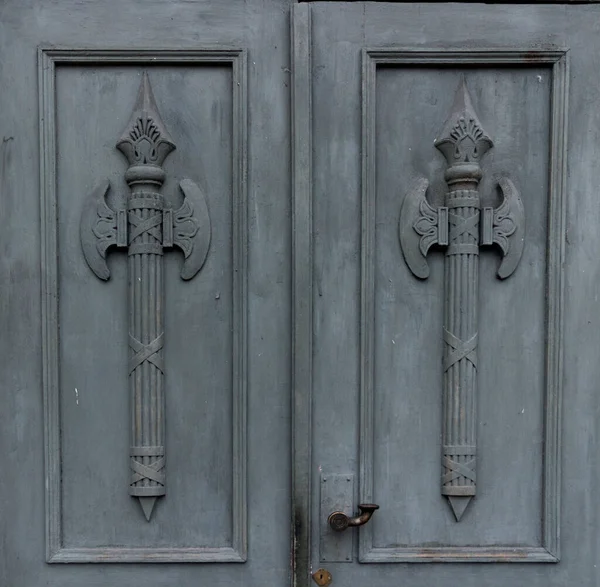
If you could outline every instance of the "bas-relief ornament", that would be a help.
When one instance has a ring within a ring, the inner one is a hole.
[[[430,275],[426,257],[432,245],[445,246],[444,315],[443,335],[444,347],[443,370],[443,442],[441,491],[447,498],[457,521],[461,518],[467,506],[476,493],[477,363],[478,300],[478,258],[480,245],[498,244],[503,258],[496,275],[502,279],[509,277],[517,267],[523,251],[525,222],[523,205],[518,190],[509,179],[503,178],[498,181],[504,199],[497,208],[481,208],[478,186],[482,177],[481,160],[494,144],[477,118],[464,79],[459,86],[451,113],[434,145],[444,156],[447,162],[445,178],[449,188],[443,206],[435,208],[428,203],[426,196],[428,181],[421,177],[409,191],[403,203],[399,223],[399,238],[406,263],[417,278],[425,279]]]
[[[108,180],[101,183],[91,193],[81,218],[80,233],[83,252],[90,269],[101,279],[106,280],[111,276],[105,258],[109,247],[128,249],[129,309],[129,372],[131,433],[129,494],[139,499],[146,519],[150,520],[157,498],[166,494],[165,447],[165,397],[163,348],[164,342],[164,288],[163,251],[176,246],[184,253],[184,260],[181,277],[186,280],[193,278],[203,266],[210,246],[211,230],[207,204],[202,192],[193,181],[186,179],[178,184],[183,196],[183,204],[176,211],[170,207],[160,190],[166,176],[162,166],[166,158],[176,147],[159,115],[148,77],[144,74],[131,118],[116,146],[130,163],[124,177],[130,188],[124,207],[113,210],[105,200],[110,187]]]

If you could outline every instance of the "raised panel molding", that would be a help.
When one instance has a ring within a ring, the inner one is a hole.
[[[42,297],[42,328],[46,517],[46,561],[53,563],[89,562],[120,563],[149,562],[245,562],[247,554],[247,227],[247,188],[246,179],[247,157],[247,110],[246,51],[238,49],[152,50],[40,48],[38,55],[39,85]],[[150,71],[153,65],[188,64],[201,66],[216,63],[231,66],[233,99],[232,192],[233,261],[232,265],[233,297],[232,317],[233,321],[232,377],[233,385],[233,463],[232,544],[227,546],[171,548],[156,548],[117,546],[87,547],[67,547],[63,546],[61,475],[60,359],[58,245],[56,167],[56,106],[55,77],[57,65],[89,65],[108,64],[144,66]]]
[[[600,0],[529,0],[527,3],[522,0],[500,0],[493,3],[500,4],[511,4],[515,3],[540,4],[594,4],[600,2]],[[411,2],[409,0],[386,0],[386,1],[399,4]],[[478,0],[457,0],[461,3],[471,3],[478,2]],[[422,0],[427,3],[440,3],[444,0]],[[299,2],[306,3],[314,2],[315,0],[299,0]],[[317,0],[319,1],[340,1],[338,0]],[[359,0],[347,0],[350,1],[361,1]]]
[[[383,48],[363,50],[362,109],[362,216],[361,271],[360,440],[360,502],[371,503],[374,499],[374,445],[375,283],[374,279],[376,179],[376,140],[375,131],[377,66],[401,66],[412,65],[464,67],[478,65],[491,67],[512,65],[529,66],[547,65],[552,72],[551,109],[550,183],[548,201],[547,271],[546,332],[545,413],[541,544],[536,547],[511,546],[493,547],[482,546],[394,547],[374,547],[373,525],[367,525],[360,529],[359,558],[361,562],[557,562],[559,558],[560,472],[563,296],[564,283],[563,268],[565,233],[567,101],[568,97],[568,66],[567,49],[514,49],[454,50]],[[484,234],[482,244],[492,244],[491,234],[488,229]],[[417,258],[415,267],[422,270],[424,261]],[[424,194],[425,186],[416,186]]]

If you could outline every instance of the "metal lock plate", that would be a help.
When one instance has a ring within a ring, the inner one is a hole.
[[[353,554],[353,536],[355,532],[350,531],[342,532],[336,532],[330,526],[328,520],[330,513],[338,511],[349,516],[354,515],[354,478],[352,474],[322,474],[321,478],[320,521],[320,562],[352,562]]]
[[[330,585],[332,581],[332,576],[330,572],[325,569],[320,568],[311,576],[316,584],[322,587],[326,587]]]

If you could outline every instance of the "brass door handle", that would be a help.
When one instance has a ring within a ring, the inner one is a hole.
[[[361,526],[367,523],[371,518],[374,512],[379,509],[379,505],[375,504],[359,504],[358,507],[360,513],[355,517],[350,517],[340,511],[336,511],[330,514],[328,518],[328,523],[333,530],[338,532],[346,530],[350,526]]]

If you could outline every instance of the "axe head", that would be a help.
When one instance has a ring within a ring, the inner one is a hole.
[[[413,274],[420,279],[426,279],[429,275],[429,269],[426,259],[429,248],[435,244],[448,244],[443,242],[444,239],[440,232],[440,226],[443,232],[445,228],[444,223],[440,221],[440,209],[431,207],[426,198],[426,194],[429,184],[428,180],[424,178],[419,178],[413,184],[404,198],[398,224],[398,235],[403,255],[407,265]]]
[[[496,209],[490,208],[484,208],[483,212],[482,233],[482,245],[488,245],[497,244],[501,251],[503,259],[496,274],[501,280],[509,277],[516,269],[522,256],[524,246],[525,224],[525,217],[523,204],[519,192],[511,180],[507,178],[501,178],[498,183],[503,194],[503,201]]]
[[[108,280],[111,275],[106,262],[107,249],[118,244],[120,234],[118,214],[106,203],[106,196],[111,185],[107,180],[96,185],[86,202],[82,214],[80,224],[80,240],[85,259],[88,265],[97,277],[103,280]]]
[[[211,225],[209,212],[205,196],[199,187],[192,180],[186,179],[180,182],[179,186],[184,198],[182,206],[176,210],[172,211],[172,242],[168,246],[177,246],[184,254],[184,264],[180,275],[183,280],[190,280],[200,271],[206,259],[211,241]]]

